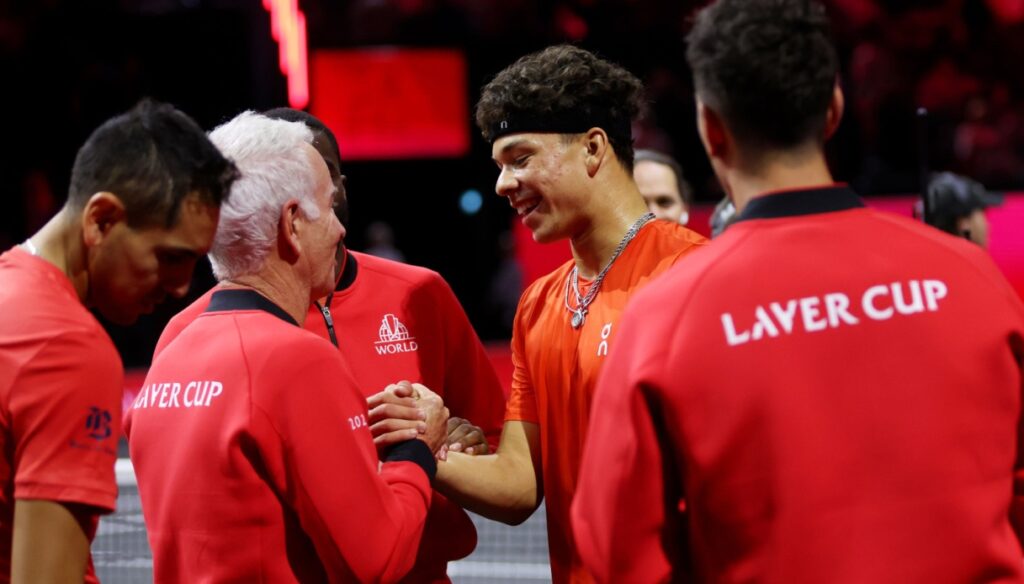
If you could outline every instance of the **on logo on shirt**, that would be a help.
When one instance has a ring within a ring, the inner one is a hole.
[[[383,317],[379,332],[379,340],[374,343],[376,352],[380,355],[394,354],[417,351],[418,347],[415,337],[411,336],[407,327],[393,314],[387,314]]]
[[[608,342],[612,328],[612,323],[608,322],[602,327],[601,334],[601,340],[597,349],[597,356],[607,356],[609,348],[609,344]]]

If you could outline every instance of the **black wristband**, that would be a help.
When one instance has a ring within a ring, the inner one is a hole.
[[[429,480],[433,482],[437,469],[435,458],[427,445],[423,442],[417,439],[412,439],[398,444],[392,447],[385,456],[384,462],[395,462],[406,461],[419,465],[427,475]]]

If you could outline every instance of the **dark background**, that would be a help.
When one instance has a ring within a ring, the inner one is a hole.
[[[62,204],[75,151],[94,127],[148,95],[175,104],[208,129],[246,109],[260,110],[288,104],[285,81],[277,66],[277,44],[270,36],[270,17],[259,0],[0,0],[0,109],[4,117],[0,151],[0,250],[21,241],[41,226]],[[840,50],[847,101],[846,117],[829,150],[835,175],[867,194],[916,192],[919,185],[914,111],[920,105],[929,109],[927,148],[931,167],[969,174],[993,189],[1016,189],[1024,185],[1024,74],[1024,0],[830,0],[829,5]],[[624,65],[646,82],[650,109],[635,129],[638,145],[668,151],[682,161],[700,201],[712,202],[721,197],[695,133],[692,90],[683,55],[690,14],[702,2],[654,0],[301,0],[298,7],[307,15],[309,49],[391,46],[452,48],[466,53],[470,105],[476,102],[480,85],[519,56],[557,42],[574,42]],[[506,203],[492,194],[495,170],[487,147],[473,129],[471,152],[464,158],[348,162],[344,166],[352,208],[348,242],[354,250],[366,246],[365,228],[375,220],[391,224],[397,245],[409,262],[438,270],[451,284],[484,338],[502,337],[508,329],[488,290],[502,257],[499,241],[513,217]],[[184,304],[176,301],[129,328],[109,327],[129,366],[146,364],[162,324]],[[484,194],[481,212],[468,216],[458,209],[459,195],[469,188]],[[205,266],[198,271],[193,298],[213,283]]]

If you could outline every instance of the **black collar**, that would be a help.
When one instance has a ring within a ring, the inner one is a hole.
[[[833,186],[780,192],[752,198],[738,218],[736,222],[753,219],[768,219],[840,211],[863,207],[864,203],[856,193],[846,185],[837,185]]]
[[[229,289],[215,291],[205,312],[214,312],[244,310],[262,310],[298,327],[298,324],[288,313],[268,299],[252,289]]]
[[[355,281],[358,271],[358,264],[354,255],[350,252],[346,250],[346,259],[343,271],[336,286],[335,291],[343,291],[350,287]]]

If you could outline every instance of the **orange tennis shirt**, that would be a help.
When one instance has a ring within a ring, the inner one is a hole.
[[[577,484],[580,462],[589,419],[589,410],[600,369],[615,338],[617,323],[628,300],[633,294],[684,256],[702,246],[707,241],[697,233],[667,221],[651,221],[641,229],[612,265],[592,303],[582,328],[572,329],[571,314],[565,307],[566,284],[574,263],[569,262],[533,283],[523,294],[516,314],[512,338],[513,379],[505,420],[537,423],[540,428],[543,477],[552,575],[554,582],[591,582],[575,550],[570,522],[570,506]],[[580,288],[583,295],[592,283],[580,279]],[[651,307],[651,318],[658,318],[657,307]],[[570,305],[576,306],[574,296]]]

